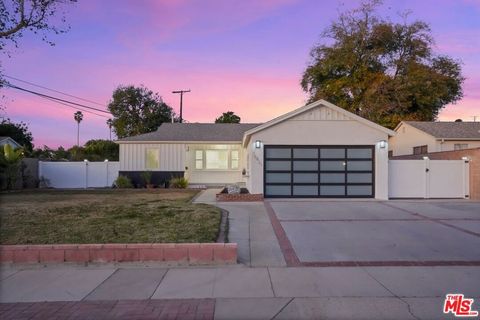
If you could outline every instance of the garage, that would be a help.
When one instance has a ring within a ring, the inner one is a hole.
[[[278,117],[245,132],[242,143],[247,157],[245,170],[246,186],[250,193],[261,194],[266,198],[365,198],[388,199],[388,139],[396,133],[324,100],[320,100]]]
[[[273,145],[264,145],[264,196],[270,198],[278,197],[282,198],[293,197],[297,198],[306,197],[343,198],[369,198],[374,197],[375,147],[366,145],[343,145],[339,146],[321,145],[316,146],[300,145],[287,145],[283,146]]]

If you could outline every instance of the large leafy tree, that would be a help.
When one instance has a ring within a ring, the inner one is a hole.
[[[429,26],[421,21],[407,22],[407,15],[402,16],[403,22],[397,23],[380,17],[376,12],[376,8],[382,3],[378,0],[373,0],[364,3],[357,9],[343,13],[322,34],[322,42],[314,47],[311,52],[311,61],[304,72],[301,83],[302,87],[309,95],[309,101],[324,99],[382,125],[392,128],[402,120],[418,120],[431,121],[436,119],[440,111],[446,105],[457,101],[463,97],[462,87],[463,79],[460,62],[448,56],[434,54],[432,47],[434,43]]]
[[[173,109],[164,102],[159,94],[152,91],[143,86],[137,87],[131,85],[129,86],[120,86],[113,92],[113,96],[108,106],[109,111],[112,113],[113,117],[112,125],[115,133],[118,138],[128,137],[129,136],[151,132],[156,130],[163,122],[170,122],[176,117]]]
[[[91,140],[87,141],[84,147],[85,153],[88,160],[95,161],[102,161],[106,159],[113,161],[118,161],[119,157],[119,145],[111,140],[95,139],[97,140]]]
[[[225,112],[219,117],[215,119],[215,123],[240,123],[241,118],[233,112],[232,111],[228,111],[226,112]]]
[[[29,129],[27,124],[23,122],[16,123],[7,118],[5,118],[0,121],[0,136],[6,136],[11,138],[24,147],[24,151],[28,153],[32,151],[33,147],[33,138],[32,134]]]

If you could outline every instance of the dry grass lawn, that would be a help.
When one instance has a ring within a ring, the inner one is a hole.
[[[39,190],[23,192],[0,193],[0,244],[104,243],[151,243],[174,242],[215,242],[218,234],[221,217],[221,211],[212,205],[192,204],[188,201],[198,192],[194,190],[157,189],[153,190],[139,189],[115,189],[111,190]]]

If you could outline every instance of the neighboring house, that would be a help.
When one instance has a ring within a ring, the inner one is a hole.
[[[3,149],[3,146],[7,144],[11,145],[14,149],[22,147],[19,143],[12,139],[13,138],[1,136],[0,139],[0,145]]]
[[[460,150],[480,147],[480,122],[433,122],[411,121],[402,121],[395,129],[396,135],[391,137],[389,141],[389,150],[390,156],[415,155],[437,152]]]
[[[380,199],[388,199],[388,163],[387,142],[394,132],[325,101],[320,100],[290,112],[263,124],[230,124],[164,123],[154,132],[117,140],[120,145],[120,174],[128,176],[136,183],[140,183],[141,172],[150,170],[155,184],[174,176],[185,176],[191,184],[218,185],[240,183],[245,185],[251,193],[262,194],[266,197],[374,197]]]

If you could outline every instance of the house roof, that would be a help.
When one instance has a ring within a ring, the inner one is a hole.
[[[251,135],[257,132],[261,131],[293,117],[307,111],[317,107],[322,106],[329,108],[338,112],[345,115],[351,119],[357,121],[375,129],[382,131],[390,136],[394,136],[396,133],[391,130],[366,119],[359,116],[322,99],[321,99],[314,102],[304,106],[296,109],[290,112],[273,119],[263,124],[257,126],[245,132],[243,143],[245,146],[249,140]]]
[[[0,143],[6,143],[6,141],[10,141],[10,142],[18,147],[21,147],[21,145],[13,139],[11,137],[5,136],[0,136]]]
[[[430,135],[438,139],[461,140],[480,140],[480,122],[434,122],[412,121],[405,121],[403,122]]]
[[[116,142],[163,142],[180,141],[217,142],[215,141],[224,142],[241,142],[244,134],[248,130],[260,125],[258,124],[242,124],[220,123],[163,123],[156,131],[149,133],[120,139]]]

